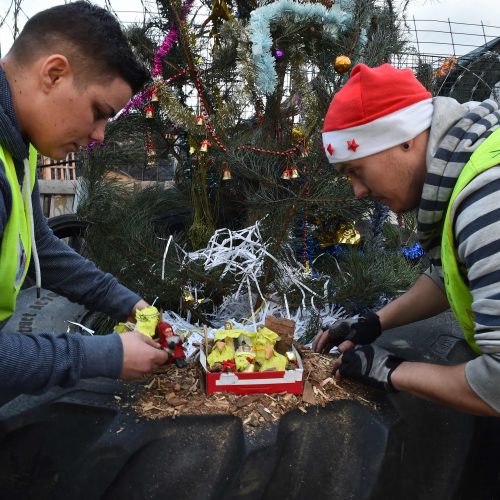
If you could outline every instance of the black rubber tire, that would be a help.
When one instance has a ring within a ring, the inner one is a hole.
[[[77,214],[65,214],[53,217],[48,220],[48,224],[56,236],[60,238],[79,237],[83,237],[89,225],[89,223],[78,218]]]
[[[64,239],[69,246],[79,253],[85,256],[86,254],[85,234],[88,227],[89,227],[89,222],[79,219],[76,214],[64,214],[62,215],[53,217],[48,220],[48,224],[56,236],[61,239]]]

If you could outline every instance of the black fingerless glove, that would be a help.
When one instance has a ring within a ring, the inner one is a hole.
[[[332,347],[338,345],[344,341],[349,340],[358,345],[363,345],[371,343],[381,335],[382,331],[379,316],[372,311],[369,311],[356,319],[351,318],[338,321],[331,325],[322,327],[322,330],[328,330],[328,350]]]
[[[360,345],[370,344],[380,336],[382,332],[379,316],[372,311],[368,311],[361,316],[354,322],[350,325],[350,331],[347,335],[346,339],[351,341],[355,344]]]
[[[372,387],[390,392],[398,392],[391,383],[391,376],[394,370],[405,360],[394,355],[382,348],[376,345],[369,344],[369,345],[358,346],[353,349],[346,351],[342,356],[342,363],[339,369],[341,376],[352,379]]]

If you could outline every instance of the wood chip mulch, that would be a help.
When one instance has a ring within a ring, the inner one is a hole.
[[[363,386],[347,380],[336,381],[332,374],[332,366],[336,357],[314,353],[303,348],[301,353],[304,369],[304,390],[301,396],[286,393],[268,394],[254,394],[239,396],[229,393],[206,394],[200,387],[200,365],[193,363],[181,369],[173,365],[168,365],[152,373],[140,385],[135,385],[131,395],[131,407],[140,416],[151,419],[184,415],[229,414],[240,417],[247,431],[278,421],[282,415],[296,408],[306,414],[313,406],[323,406],[332,401],[344,399],[354,400],[375,410],[379,409],[378,404],[370,395],[369,391]]]

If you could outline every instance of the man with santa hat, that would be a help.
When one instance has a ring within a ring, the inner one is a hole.
[[[418,209],[417,220],[418,237],[432,265],[408,291],[375,313],[369,312],[348,323],[347,339],[338,346],[342,354],[334,368],[337,377],[347,377],[390,392],[405,391],[473,414],[498,416],[500,411],[500,107],[494,100],[462,104],[448,97],[433,97],[418,81],[409,69],[399,70],[388,64],[373,68],[360,64],[353,68],[350,79],[334,97],[324,121],[323,142],[327,158],[340,173],[350,178],[356,198],[369,197],[384,204],[397,213]],[[434,316],[448,309],[452,309],[472,350],[478,355],[469,362],[450,366],[403,360],[372,342],[385,330]],[[338,325],[321,330],[313,342],[313,350],[327,353],[334,345],[335,331]]]

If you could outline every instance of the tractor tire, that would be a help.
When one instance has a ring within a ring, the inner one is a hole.
[[[240,419],[229,415],[193,415],[152,420],[137,415],[132,408],[141,382],[125,383],[103,379],[83,380],[73,389],[54,389],[40,396],[21,396],[0,408],[0,498],[48,500],[158,500],[166,498],[173,500],[272,500],[276,499],[299,500],[482,500],[499,498],[498,484],[500,429],[498,419],[475,417],[402,393],[388,395],[373,390],[376,406],[366,406],[349,399],[331,402],[325,407],[308,407],[307,414],[297,410],[287,413],[275,424],[247,433]],[[458,339],[447,332],[439,348],[440,335],[435,335],[433,347],[437,351],[422,359],[442,359],[442,352],[454,358],[470,356],[466,350],[456,346]],[[417,339],[422,328],[432,329],[433,323],[423,322],[412,333]]]
[[[57,237],[66,241],[69,246],[82,255],[86,256],[85,233],[89,225],[88,221],[80,220],[76,214],[64,214],[62,215],[53,217],[47,220],[48,225]]]

